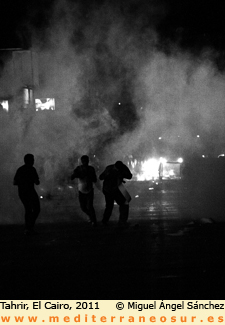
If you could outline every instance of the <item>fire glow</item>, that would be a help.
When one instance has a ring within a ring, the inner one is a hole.
[[[131,167],[134,178],[138,181],[147,181],[152,180],[152,181],[162,178],[160,179],[175,178],[179,178],[180,176],[180,166],[184,159],[180,158],[176,160],[178,161],[173,162],[169,162],[164,158],[160,157],[162,158],[156,159],[158,158],[150,158],[146,160],[142,161],[139,161],[136,159],[131,162]]]
[[[137,176],[137,180],[141,181],[154,179],[158,177],[159,169],[159,161],[156,161],[158,160],[153,158],[145,161],[141,164],[141,168],[140,172]]]
[[[159,159],[152,158],[142,161],[135,160],[131,162],[131,165],[133,173],[137,181],[143,181],[148,180],[157,179],[159,175],[159,171],[160,161]]]

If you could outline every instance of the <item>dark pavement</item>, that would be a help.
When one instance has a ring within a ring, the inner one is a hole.
[[[118,209],[116,205],[109,225],[105,227],[100,224],[96,228],[91,226],[80,211],[73,189],[70,195],[65,190],[50,200],[42,199],[42,211],[36,227],[38,234],[26,237],[23,233],[23,225],[1,225],[1,279],[0,290],[2,299],[133,299],[224,299],[225,245],[225,227],[223,216],[224,207],[222,203],[218,206],[218,200],[214,203],[215,195],[207,195],[201,191],[201,196],[189,191],[181,181],[170,181],[160,185],[148,182],[128,182],[127,186],[133,198],[130,207],[129,227],[123,229],[117,225]],[[101,193],[96,190],[95,203],[98,218],[100,222],[104,204],[104,199]],[[23,214],[22,207],[18,212]]]

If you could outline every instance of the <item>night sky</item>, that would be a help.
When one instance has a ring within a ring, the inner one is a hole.
[[[225,18],[225,6],[223,1],[219,0],[199,1],[201,0],[186,0],[176,1],[172,0],[162,1],[154,1],[140,0],[126,1],[122,0],[120,1],[111,1],[116,8],[121,12],[128,24],[145,32],[147,29],[152,28],[156,30],[165,47],[168,41],[172,40],[176,42],[184,48],[191,48],[196,51],[198,51],[207,46],[222,51],[225,47]],[[31,43],[31,32],[34,28],[41,33],[51,25],[52,9],[56,2],[55,0],[10,0],[6,1],[1,1],[0,8],[1,15],[0,28],[0,48],[30,47]],[[96,8],[100,8],[104,3],[111,3],[103,0],[93,1],[82,1],[77,0],[69,2],[79,5],[79,11],[80,19],[88,21]]]

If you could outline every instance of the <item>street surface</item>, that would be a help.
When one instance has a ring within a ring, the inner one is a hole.
[[[42,210],[36,228],[38,234],[31,236],[24,236],[22,220],[17,224],[1,224],[1,281],[0,290],[2,299],[93,299],[149,299],[224,299],[225,241],[224,204],[222,199],[218,200],[218,195],[209,191],[200,191],[192,190],[180,180],[172,180],[157,184],[153,182],[136,182],[130,181],[125,184],[131,195],[129,226],[125,228],[118,227],[118,206],[115,205],[112,217],[107,228],[100,224],[104,207],[104,198],[101,192],[95,189],[95,204],[98,222],[98,227],[92,227],[87,221],[85,216],[80,210],[75,188],[61,189],[49,199],[43,198],[41,202]],[[17,198],[17,209],[16,214],[23,216],[23,208]]]

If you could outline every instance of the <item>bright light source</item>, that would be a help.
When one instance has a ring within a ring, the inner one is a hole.
[[[156,159],[149,159],[141,163],[141,169],[138,175],[137,174],[137,179],[140,181],[148,180],[153,179],[158,177],[158,175],[159,161]]]
[[[119,102],[118,105],[121,105],[121,102]]]
[[[9,107],[8,100],[2,100],[1,102],[0,100],[0,105],[1,105],[3,110],[7,112],[9,111]]]
[[[159,179],[164,178],[171,178],[169,177],[175,178],[180,177],[180,165],[183,161],[182,157],[178,160],[179,164],[176,162],[168,162],[166,158],[161,157],[159,158],[150,158],[148,159],[143,161],[139,161],[136,159],[130,162],[130,165],[132,173],[137,181],[150,181],[155,184],[157,185],[159,183],[156,183]],[[150,186],[149,190],[153,190]]]
[[[45,98],[37,99],[36,97],[35,101],[36,111],[43,110],[55,110],[55,99],[53,98]]]
[[[205,158],[205,155],[202,155],[202,158]]]
[[[160,140],[163,138],[161,137],[157,138]]]
[[[183,158],[179,158],[177,159],[178,163],[183,163]]]
[[[159,162],[163,164],[166,164],[167,161],[168,160],[162,157],[160,157]]]
[[[197,135],[198,139],[200,136],[201,135]]]

